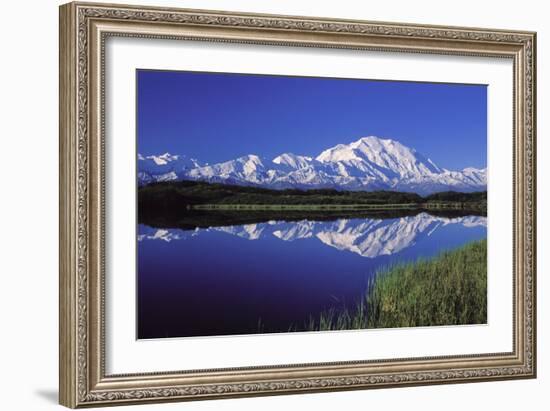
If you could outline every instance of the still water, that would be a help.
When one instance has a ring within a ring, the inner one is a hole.
[[[435,256],[444,250],[452,249],[487,236],[487,219],[483,216],[440,217],[423,212],[416,215],[397,218],[343,218],[326,221],[303,220],[291,221],[272,220],[253,224],[189,229],[154,228],[140,223],[138,230],[138,339],[153,338],[225,335],[278,332],[287,332],[291,326],[299,326],[330,308],[353,308],[366,291],[368,282],[377,270],[397,263]]]

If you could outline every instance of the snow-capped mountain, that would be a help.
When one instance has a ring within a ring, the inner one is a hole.
[[[145,157],[138,153],[138,180],[141,185],[148,184],[152,182],[177,180],[186,178],[186,174],[191,170],[203,166],[198,160],[182,155],[173,155],[168,152],[158,156],[152,155]]]
[[[481,216],[471,216],[452,218],[434,216],[427,213],[421,213],[417,215],[393,219],[340,219],[326,222],[305,220],[296,222],[272,221],[261,223],[190,230],[170,229],[156,229],[141,225],[137,241],[152,240],[162,240],[167,242],[184,239],[210,232],[221,232],[253,241],[269,236],[273,236],[283,241],[295,241],[305,239],[316,239],[328,246],[344,251],[352,252],[363,257],[373,258],[383,255],[392,255],[418,243],[422,238],[431,236],[438,231],[450,226],[457,225],[469,228],[487,226],[487,217]]]
[[[316,157],[284,153],[270,160],[251,154],[224,162],[210,165],[200,163],[196,160],[183,156],[164,154],[160,156],[138,156],[138,180],[141,185],[156,181],[182,180],[186,179],[242,185],[255,185],[274,189],[293,188],[307,189],[312,188],[332,188],[342,190],[391,190],[413,192],[423,195],[448,190],[468,192],[486,190],[487,182],[487,169],[466,168],[460,171],[451,171],[440,167],[428,158],[414,150],[394,140],[368,136],[348,144],[339,144],[324,151]]]
[[[191,179],[221,182],[229,182],[237,184],[241,182],[245,182],[249,184],[255,184],[262,185],[266,180],[266,168],[260,158],[255,155],[247,155],[236,159],[216,164],[195,168],[187,173],[187,177]]]
[[[278,165],[281,170],[285,169],[290,171],[295,170],[306,168],[312,164],[312,157],[302,156],[296,155],[292,153],[284,153],[279,156],[275,157],[272,162]]]

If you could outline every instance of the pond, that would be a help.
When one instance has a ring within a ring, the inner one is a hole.
[[[429,258],[487,236],[487,217],[475,215],[441,216],[422,211],[412,215],[366,218],[302,218],[298,220],[268,219],[248,224],[220,225],[204,227],[175,224],[171,227],[139,224],[137,241],[138,259],[138,339],[287,332],[291,329],[297,330],[310,319],[329,309],[352,308],[365,295],[369,282],[378,270],[403,262]]]

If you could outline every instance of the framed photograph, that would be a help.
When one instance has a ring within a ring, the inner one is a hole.
[[[100,4],[72,3],[60,7],[60,403],[71,408],[122,404],[527,378],[536,377],[535,101],[536,35],[526,32]]]

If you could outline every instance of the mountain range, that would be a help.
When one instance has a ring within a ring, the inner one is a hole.
[[[415,216],[410,216],[394,219],[340,219],[332,221],[316,221],[306,220],[294,222],[280,221],[270,221],[263,223],[217,227],[212,227],[205,229],[186,230],[176,229],[157,229],[143,225],[139,226],[138,241],[153,240],[160,240],[168,242],[182,240],[209,232],[221,232],[250,240],[258,240],[267,236],[272,236],[284,241],[293,241],[310,238],[319,240],[324,244],[342,251],[348,251],[364,257],[373,258],[383,255],[391,255],[413,246],[424,238],[432,235],[437,231],[454,226],[461,226],[465,228],[482,227],[487,227],[487,217],[481,216],[471,216],[451,218],[435,216],[425,213],[421,213]]]
[[[327,188],[359,191],[388,190],[413,192],[424,195],[442,191],[458,191],[463,192],[484,191],[487,187],[487,170],[470,167],[457,171],[453,171],[440,167],[427,157],[395,140],[369,136],[347,144],[339,144],[322,152],[315,157],[290,153],[284,153],[272,159],[261,158],[253,153],[231,160],[214,164],[203,163],[196,159],[181,155],[165,154],[144,156],[138,153],[138,184],[142,185],[162,181],[193,180],[240,185],[251,185],[274,189],[296,188],[300,189]]]

